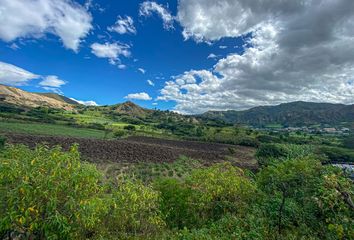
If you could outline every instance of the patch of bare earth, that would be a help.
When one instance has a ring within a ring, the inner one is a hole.
[[[24,144],[33,148],[39,143],[46,143],[48,146],[61,145],[65,151],[73,144],[77,143],[83,158],[91,162],[106,163],[110,162],[123,163],[151,162],[154,163],[173,162],[182,155],[192,158],[200,160],[207,165],[218,162],[229,161],[238,166],[253,169],[257,168],[257,163],[254,157],[255,149],[248,147],[223,144],[188,141],[183,141],[169,140],[146,137],[132,137],[120,140],[108,140],[88,139],[67,137],[9,134],[7,137],[9,143],[18,144]]]

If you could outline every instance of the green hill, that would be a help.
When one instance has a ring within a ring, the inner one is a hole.
[[[286,103],[275,106],[263,106],[252,108],[248,110],[240,111],[231,110],[227,111],[210,111],[198,116],[202,119],[222,120],[228,123],[235,123],[246,124],[254,126],[264,126],[270,124],[280,124],[284,126],[305,126],[319,124],[338,124],[344,122],[354,122],[354,105],[335,104],[327,103],[318,103],[297,101],[297,102]]]

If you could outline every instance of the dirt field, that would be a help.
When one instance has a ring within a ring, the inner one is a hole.
[[[237,165],[248,168],[256,168],[256,163],[254,156],[255,149],[247,147],[222,144],[207,143],[187,141],[180,141],[143,137],[132,137],[122,140],[104,140],[60,137],[56,137],[27,135],[12,134],[7,136],[8,142],[16,144],[24,144],[33,147],[38,143],[45,143],[50,146],[57,145],[61,145],[65,150],[75,143],[79,143],[79,149],[83,158],[91,162],[130,162],[134,163],[139,162],[151,162],[155,163],[172,162],[182,155],[201,160],[206,164],[209,164],[226,160],[231,161]]]

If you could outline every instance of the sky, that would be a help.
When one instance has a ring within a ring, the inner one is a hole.
[[[296,0],[292,1],[274,0],[187,0],[157,1],[73,0],[0,0],[0,83],[18,87],[31,92],[55,92],[77,100],[86,105],[104,105],[120,103],[129,100],[148,108],[167,109],[186,114],[194,114],[212,110],[240,110],[262,105],[273,105],[286,102],[297,101],[327,102],[354,104],[354,0]]]

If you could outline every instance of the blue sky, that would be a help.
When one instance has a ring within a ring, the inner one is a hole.
[[[234,46],[238,45],[242,47],[243,42],[241,38],[226,38],[211,45],[204,42],[197,43],[191,39],[185,40],[182,35],[181,25],[174,24],[174,29],[167,30],[163,29],[163,21],[155,13],[151,17],[139,16],[139,8],[142,1],[117,1],[102,0],[93,2],[89,10],[93,19],[92,24],[94,28],[82,42],[77,53],[64,47],[59,37],[49,33],[43,38],[19,38],[14,41],[8,42],[0,41],[0,61],[12,64],[37,75],[54,75],[67,82],[60,89],[64,95],[81,100],[92,100],[101,105],[123,102],[128,94],[145,92],[153,99],[148,101],[133,99],[133,101],[150,108],[154,107],[152,103],[157,102],[160,109],[171,109],[175,105],[174,101],[154,101],[159,94],[159,90],[164,86],[165,81],[190,69],[210,69],[217,61],[213,58],[206,59],[212,53],[221,57],[237,50]],[[115,65],[109,64],[108,59],[96,57],[91,51],[90,45],[94,43],[116,42],[129,45],[131,54],[129,57],[121,57],[121,64],[127,65],[125,69],[120,69]],[[121,34],[106,30],[114,24],[118,16],[129,16],[133,19],[136,34]],[[19,87],[25,90],[37,92],[44,92],[48,91],[38,85],[39,80],[33,80],[26,85]],[[176,15],[177,1],[159,1],[159,3],[168,8],[172,15]],[[155,86],[148,85],[147,80],[151,80]],[[77,1],[84,6],[86,1]],[[139,68],[144,69],[145,74],[138,70]],[[220,46],[228,46],[228,48],[220,48]]]
[[[0,5],[0,83],[11,85],[35,92],[54,91],[81,101],[93,101],[101,105],[119,103],[129,99],[145,107],[152,108],[168,109],[187,114],[201,113],[210,110],[245,109],[261,105],[272,105],[294,101],[330,102],[354,104],[354,14],[354,2],[350,0],[304,0],[300,1],[262,0],[247,1],[241,0],[194,0],[156,1],[72,0],[1,0]]]

